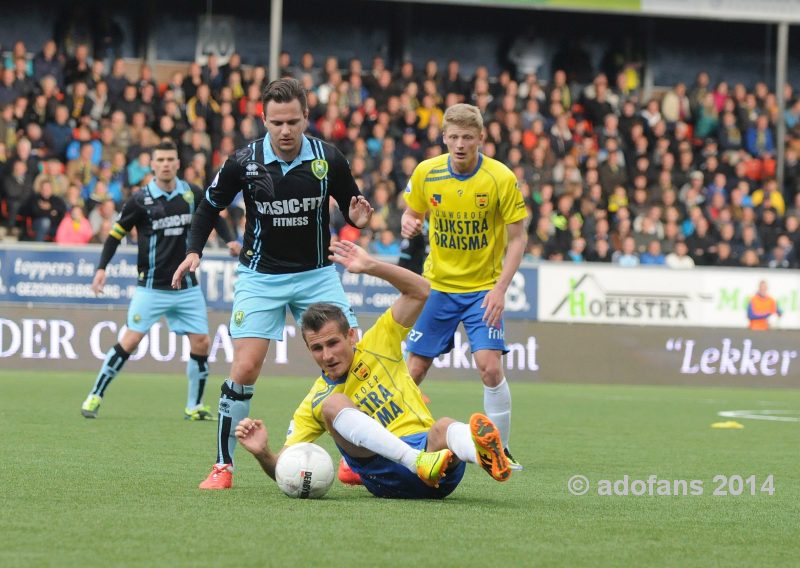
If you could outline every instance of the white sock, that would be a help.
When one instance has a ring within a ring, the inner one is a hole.
[[[504,377],[500,384],[495,387],[488,387],[484,385],[484,407],[486,415],[492,420],[498,428],[504,448],[508,446],[510,434],[511,420],[511,396],[507,381]]]
[[[477,463],[476,449],[472,439],[470,428],[468,425],[460,422],[453,422],[448,426],[446,434],[446,440],[448,448],[462,461],[470,463]]]
[[[356,446],[364,448],[393,461],[402,464],[412,472],[416,472],[416,459],[420,451],[412,448],[373,419],[354,408],[344,408],[337,415],[333,421],[332,426],[343,438]]]

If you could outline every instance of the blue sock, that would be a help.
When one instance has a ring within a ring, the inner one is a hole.
[[[92,388],[91,394],[103,397],[106,389],[121,369],[129,357],[129,353],[125,352],[119,344],[115,344],[107,353],[100,371]]]
[[[241,420],[248,416],[250,408],[250,403],[254,390],[254,385],[240,385],[228,379],[222,384],[219,405],[218,442],[217,449],[217,464],[233,464],[233,455],[236,444],[235,428]]]
[[[202,404],[204,390],[209,373],[207,359],[207,355],[199,355],[191,353],[187,365],[188,390],[186,408],[189,409],[194,409]]]

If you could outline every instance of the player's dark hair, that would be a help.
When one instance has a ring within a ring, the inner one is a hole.
[[[302,112],[305,116],[308,110],[307,96],[306,91],[298,79],[290,78],[283,78],[272,81],[266,86],[262,95],[262,101],[265,111],[268,102],[273,101],[279,103],[287,103],[297,99],[300,103]]]
[[[177,146],[171,139],[165,138],[158,144],[152,148],[152,154],[159,150],[174,151],[178,152]]]
[[[341,308],[332,304],[326,303],[314,303],[307,308],[302,317],[301,322],[301,332],[305,341],[306,331],[318,332],[325,324],[332,321],[336,323],[342,333],[345,334],[349,331],[350,327],[348,320]]]

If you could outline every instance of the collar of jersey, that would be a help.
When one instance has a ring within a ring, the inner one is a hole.
[[[285,162],[276,155],[271,146],[269,134],[266,135],[263,146],[264,161],[264,165],[277,161],[280,165],[284,175],[290,170],[305,161],[314,160],[316,157],[312,149],[311,144],[307,137],[303,134],[302,138],[301,149],[297,157],[290,163]]]
[[[467,174],[459,174],[454,171],[451,166],[450,157],[448,156],[447,164],[448,170],[451,176],[452,176],[460,181],[465,181],[475,175],[481,167],[483,158],[482,154],[478,152],[478,160],[475,169],[471,172]]]
[[[343,376],[337,379],[330,378],[324,371],[321,371],[321,376],[326,383],[330,385],[337,385],[345,383],[349,374],[349,369]]]
[[[170,200],[176,196],[181,195],[190,189],[188,183],[180,179],[176,179],[176,188],[171,192],[166,192],[159,188],[154,180],[149,181],[147,188],[154,199],[164,196],[167,200]]]

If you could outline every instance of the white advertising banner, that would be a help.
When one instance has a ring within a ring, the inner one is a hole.
[[[641,11],[647,14],[676,17],[695,17],[713,19],[724,19],[763,22],[800,22],[800,0],[649,0],[641,0]]]
[[[762,281],[766,281],[768,294],[776,300],[783,316],[773,316],[768,319],[770,329],[800,329],[800,270],[705,269],[679,270],[653,267],[625,268],[601,264],[545,263],[539,267],[538,306],[539,320],[553,322],[702,327],[748,328],[748,304]]]

